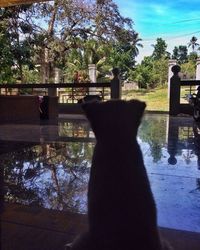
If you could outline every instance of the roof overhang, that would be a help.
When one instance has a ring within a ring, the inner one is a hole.
[[[47,0],[0,0],[0,7],[7,7],[16,5],[27,4],[42,2],[49,1]]]

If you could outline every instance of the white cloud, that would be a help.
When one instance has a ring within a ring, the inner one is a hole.
[[[151,11],[152,9],[153,14],[161,15],[165,15],[169,13],[169,11],[167,7],[167,6],[162,5],[158,4],[153,4],[151,5],[150,6]]]

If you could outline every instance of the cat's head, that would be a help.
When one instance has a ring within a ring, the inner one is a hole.
[[[97,139],[98,140],[130,140],[135,137],[136,137],[138,128],[140,124],[146,105],[145,103],[137,100],[124,101],[122,100],[111,100],[106,102],[99,102],[83,103],[82,107],[89,121]]]

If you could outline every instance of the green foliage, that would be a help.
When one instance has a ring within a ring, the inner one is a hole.
[[[164,146],[166,138],[165,139],[166,131],[166,121],[164,117],[161,117],[157,118],[157,121],[148,119],[148,116],[144,117],[144,118],[139,131],[139,136],[142,140],[143,141],[148,143],[150,147],[151,154],[153,158],[153,162],[157,162],[161,159],[162,155],[162,147]]]
[[[161,38],[157,38],[156,43],[152,45],[154,49],[152,55],[144,59],[140,65],[135,66],[135,57],[139,54],[139,49],[142,45],[138,34],[134,29],[132,20],[121,15],[117,6],[112,0],[100,1],[57,0],[31,5],[23,5],[5,8],[0,8],[0,83],[11,83],[17,80],[25,83],[30,82],[40,82],[39,77],[39,73],[35,69],[35,65],[40,65],[40,75],[45,76],[43,80],[53,81],[53,70],[56,66],[64,71],[65,81],[71,82],[73,79],[74,71],[79,71],[86,76],[88,69],[88,64],[96,64],[97,68],[97,80],[108,79],[111,70],[114,66],[120,68],[122,78],[137,81],[141,88],[154,88],[158,86],[164,85],[167,80],[167,60],[170,56],[167,47],[166,41]],[[183,65],[182,70],[184,73],[190,71],[190,77],[194,75],[194,62],[197,56],[196,50],[199,48],[198,39],[193,36],[187,45],[192,48],[193,52],[188,56],[187,46],[179,45],[174,48],[172,58],[177,60],[179,64]]]
[[[1,66],[0,75],[0,79],[5,83],[16,81],[16,79],[20,79],[23,83],[23,65],[27,65],[28,67],[33,68],[33,64],[31,56],[32,56],[32,48],[33,50],[32,42],[33,38],[32,31],[32,25],[28,21],[23,19],[26,15],[30,7],[29,5],[25,5],[21,6],[17,6],[8,8],[2,8],[0,12],[0,43],[1,51],[0,68]]]
[[[154,88],[158,86],[163,85],[166,83],[168,74],[168,61],[167,59],[163,57],[158,60],[154,60],[153,57],[145,57],[141,64],[136,66],[136,68],[130,72],[129,79],[138,82],[139,87],[142,88]]]
[[[187,62],[188,60],[188,51],[187,46],[180,45],[177,47],[176,45],[174,48],[172,58],[173,59],[177,60],[178,64],[182,64]]]
[[[194,79],[196,75],[196,62],[192,60],[189,60],[188,62],[181,65],[181,72],[186,79]]]
[[[38,68],[32,69],[28,69],[30,68],[26,65],[23,66],[23,71],[24,83],[40,83],[40,75],[38,70],[36,69]]]
[[[188,57],[188,60],[193,62],[194,65],[196,65],[196,60],[198,57],[197,53],[195,52],[191,52]]]
[[[174,51],[180,51],[181,47],[183,49],[182,52],[182,59],[181,56],[179,56],[176,58],[173,59],[177,59],[178,63],[181,64],[181,73],[183,78],[188,79],[195,79],[196,75],[196,60],[198,56],[196,52],[191,52],[186,58],[186,54],[187,48],[186,46],[178,46],[180,47],[175,47]],[[181,53],[178,53],[178,55],[181,55]],[[179,57],[179,61],[178,59]],[[175,53],[174,54],[175,56]]]
[[[8,25],[6,20],[1,20],[0,23],[0,82],[2,83],[13,82],[14,78],[14,73],[12,69],[13,63],[13,55],[11,51],[11,46],[9,42],[9,36],[8,29]],[[2,17],[2,10],[0,10],[0,13]]]
[[[164,85],[167,81],[168,73],[168,63],[169,53],[165,50],[167,49],[167,45],[165,41],[161,38],[157,38],[156,43],[157,44],[153,45],[154,49],[152,56],[146,57],[142,60],[141,64],[137,65],[133,70],[129,71],[129,80],[136,81],[138,84],[140,88],[153,88]]]
[[[154,49],[152,56],[153,59],[158,60],[162,58],[163,57],[167,58],[169,57],[169,53],[165,50],[167,49],[167,45],[165,41],[166,40],[164,40],[161,38],[157,38],[156,43],[155,45],[151,45],[155,48]]]
[[[161,86],[167,83],[168,77],[168,59],[167,59],[163,57],[159,60],[154,61],[153,74],[154,81],[152,82],[154,83],[153,87]]]
[[[41,75],[45,76],[43,80],[51,81],[53,77],[51,73],[53,68],[57,67],[63,70],[66,79],[72,79],[74,70],[83,71],[87,71],[90,63],[97,65],[98,79],[108,74],[112,67],[121,67],[124,77],[135,63],[135,57],[138,53],[138,47],[142,46],[140,42],[141,40],[133,28],[133,21],[129,18],[123,17],[120,13],[117,5],[111,0],[102,1],[104,3],[93,1],[80,1],[74,0],[70,1],[58,0],[31,5],[18,6],[1,9],[0,13],[1,17],[0,25],[4,24],[3,35],[6,37],[0,38],[0,46],[2,47],[7,44],[2,52],[4,56],[0,56],[3,62],[0,62],[1,69],[0,78],[3,82],[13,81],[17,78],[26,83],[27,79],[35,82],[35,76],[34,65],[40,65]],[[15,65],[16,78],[12,71]],[[26,67],[30,68],[28,74]]]
[[[149,67],[146,67],[142,65],[138,65],[134,71],[131,71],[129,75],[129,79],[132,80],[136,81],[138,84],[139,88],[148,88],[152,78],[151,71],[150,72]]]
[[[108,58],[108,63],[112,68],[116,67],[120,68],[121,74],[124,79],[127,79],[129,71],[135,66],[135,58],[137,55],[136,49],[137,45],[133,46],[130,44],[117,43],[117,44],[112,47],[114,48],[111,48]]]

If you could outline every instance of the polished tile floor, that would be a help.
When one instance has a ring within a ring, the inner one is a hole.
[[[82,117],[66,116],[60,118],[58,124],[38,124],[33,125],[19,124],[0,124],[0,151],[1,185],[4,186],[4,214],[2,221],[8,223],[11,217],[16,219],[18,213],[16,211],[25,211],[30,208],[37,213],[38,209],[42,209],[56,213],[62,213],[85,214],[87,211],[87,185],[89,176],[92,154],[95,142],[94,136],[87,121]],[[200,126],[190,117],[170,117],[164,114],[146,114],[144,117],[138,133],[138,141],[142,150],[153,193],[156,201],[158,213],[158,223],[160,227],[198,233],[200,233]],[[21,214],[21,224],[26,216]],[[7,246],[7,249],[13,249]]]

